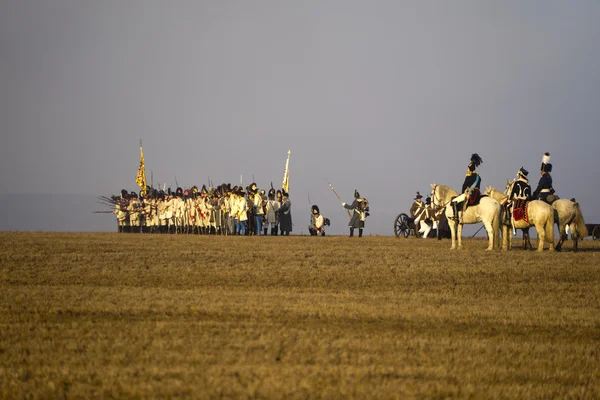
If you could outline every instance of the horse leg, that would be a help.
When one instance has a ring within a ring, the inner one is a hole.
[[[562,245],[566,239],[567,238],[567,234],[564,231],[560,232],[560,238],[556,246],[555,247],[556,251],[561,251]]]
[[[462,235],[463,225],[464,224],[460,223],[458,225],[457,237],[458,245],[458,249],[461,250],[463,249],[462,242]]]
[[[544,227],[539,226],[535,226],[538,236],[538,247],[537,251],[539,252],[543,252],[544,248],[544,243],[546,239],[545,231]]]
[[[511,249],[511,245],[510,241],[511,239],[508,235],[508,228],[504,223],[502,226],[502,249],[503,251],[507,251]]]
[[[488,236],[488,248],[485,250],[488,251],[494,250],[494,240],[495,236],[499,233],[493,231],[494,230],[491,223],[484,223],[484,226],[487,232]]]
[[[574,222],[573,223],[574,227],[571,227],[571,238],[573,242],[573,251],[577,252],[578,250],[578,242],[579,238],[578,237],[578,233],[577,228]]]
[[[449,219],[448,218],[448,223],[451,233],[451,249],[456,249],[456,244],[457,240],[456,236],[457,236],[456,232],[457,226],[456,221]]]

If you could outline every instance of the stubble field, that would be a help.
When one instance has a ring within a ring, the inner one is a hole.
[[[486,240],[466,240],[466,251],[449,251],[449,241],[371,237],[356,238],[338,237],[217,237],[165,235],[46,233],[0,233],[0,398],[166,398],[448,398],[600,398],[600,243],[585,239],[579,253],[485,252]]]

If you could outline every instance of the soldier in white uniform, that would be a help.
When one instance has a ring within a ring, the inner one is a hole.
[[[137,195],[135,192],[131,192],[130,194],[129,211],[130,209],[129,216],[130,220],[131,232],[138,233],[140,232],[140,216],[142,209],[142,205],[139,200]]]
[[[275,191],[273,188],[268,191],[268,199],[265,206],[266,210],[266,224],[265,222],[266,229],[270,226],[270,234],[276,237],[278,229],[278,211],[280,206],[279,202],[275,198]]]
[[[123,189],[121,192],[121,198],[118,199],[115,205],[115,210],[112,212],[116,215],[118,224],[118,231],[123,233],[129,231],[129,225],[128,204],[129,204],[127,191]]]
[[[264,212],[263,203],[263,198],[264,190],[260,191],[256,190],[253,196],[253,203],[255,219],[256,234],[257,236],[261,235],[262,231],[263,223]]]
[[[308,228],[311,236],[325,236],[324,228],[326,219],[320,214],[319,208],[316,204],[311,207],[311,221]]]

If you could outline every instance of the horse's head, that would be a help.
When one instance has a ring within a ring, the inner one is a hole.
[[[515,181],[513,179],[512,181],[508,179],[507,180],[507,181],[504,193],[507,197],[509,195],[512,189],[512,187]]]
[[[504,200],[507,196],[503,194],[498,190],[490,186],[487,186],[485,192],[483,193],[494,199],[500,202]]]
[[[430,184],[432,189],[431,194],[432,203],[434,207],[445,207],[452,197],[458,195],[452,189],[444,185],[436,184]]]

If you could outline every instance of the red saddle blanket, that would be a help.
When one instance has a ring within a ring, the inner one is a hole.
[[[523,220],[524,222],[529,223],[528,212],[528,208],[526,203],[525,203],[521,205],[513,208],[513,217],[515,221],[519,221]]]

